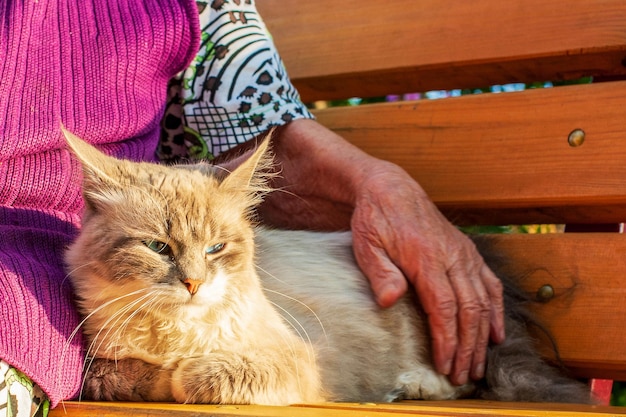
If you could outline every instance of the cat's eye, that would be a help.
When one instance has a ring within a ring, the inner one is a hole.
[[[223,250],[225,246],[225,244],[223,243],[220,243],[213,245],[206,248],[206,253],[209,254],[215,254]]]
[[[155,240],[147,240],[143,242],[148,248],[155,252],[160,254],[167,255],[171,252],[170,246],[167,244],[163,242]]]

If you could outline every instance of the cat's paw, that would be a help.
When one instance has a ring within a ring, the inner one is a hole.
[[[259,385],[264,378],[251,368],[249,362],[245,357],[233,354],[229,355],[214,353],[209,356],[185,359],[180,361],[177,368],[174,372],[172,380],[172,391],[176,401],[183,403],[228,404],[250,404],[254,402],[255,392],[264,389]]]
[[[437,373],[433,370],[425,368],[421,368],[402,373],[398,378],[396,387],[385,396],[385,401],[390,402],[406,399],[439,400],[449,400],[466,397],[472,393],[475,389],[474,384],[466,384],[462,386],[456,386],[450,383],[447,377]]]
[[[147,363],[138,359],[127,358],[116,361],[102,358],[95,358],[87,361],[84,385],[81,394],[81,398],[90,400],[105,401],[173,401],[169,388],[169,371],[162,369],[158,366]]]
[[[254,360],[247,356],[230,352],[222,353],[216,352],[204,357],[190,358],[180,361],[172,377],[172,392],[176,401],[183,403],[226,404],[250,404],[283,405],[300,402],[321,400],[318,391],[312,391],[308,394],[302,395],[303,381],[298,381],[296,375],[302,376],[303,370],[292,372],[287,365],[280,364],[269,360]]]

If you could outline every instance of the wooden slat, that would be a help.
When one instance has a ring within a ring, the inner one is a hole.
[[[163,417],[193,416],[202,417],[218,416],[299,417],[344,417],[373,415],[383,417],[420,416],[436,417],[445,416],[517,416],[540,417],[626,416],[626,409],[617,407],[583,406],[556,404],[535,404],[497,403],[481,401],[453,401],[449,402],[404,402],[389,404],[333,404],[303,405],[287,407],[251,406],[228,406],[134,403],[82,403],[68,402],[50,411],[50,417],[60,417],[64,416],[75,417],[115,417],[126,416]]]
[[[484,0],[465,1],[453,0],[344,1],[258,0],[257,5],[273,36],[291,77],[306,102],[321,99],[378,96],[395,93],[418,92],[436,89],[472,88],[516,81],[526,82],[577,78],[583,75],[625,75],[626,69],[622,63],[626,53],[626,3],[620,0],[580,0],[562,1],[528,0],[515,2]]]
[[[457,416],[552,416],[573,417],[585,415],[593,416],[612,415],[619,416],[626,413],[626,408],[589,406],[562,404],[548,404],[516,403],[475,400],[458,400],[456,401],[404,401],[399,403],[385,404],[324,404],[316,407],[327,409],[351,410],[359,411],[353,415],[366,415],[371,412],[375,413],[386,410],[414,415]],[[312,408],[313,405],[306,405]]]
[[[532,309],[550,331],[556,340],[563,363],[581,377],[588,377],[626,380],[626,329],[621,319],[626,316],[626,287],[623,282],[626,269],[626,236],[621,234],[594,233],[568,234],[526,235],[502,235],[494,236],[497,242],[498,253],[502,253],[507,261],[507,271],[513,275],[521,277],[520,286],[533,297],[542,285],[549,284],[555,289],[555,296],[550,302],[532,304]]]
[[[613,82],[498,94],[487,94],[437,100],[425,100],[327,109],[316,112],[318,121],[374,156],[397,163],[412,175],[453,222],[461,224],[552,223],[618,223],[626,220],[626,88],[626,82]],[[581,147],[569,147],[568,134],[577,127],[586,131],[586,139]]]

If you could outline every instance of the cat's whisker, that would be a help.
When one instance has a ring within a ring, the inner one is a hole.
[[[282,280],[259,265],[255,263],[255,267],[256,269],[261,271],[276,281],[286,285],[288,285],[288,283],[286,281]],[[259,253],[261,252],[260,250]]]
[[[147,293],[127,304],[123,306],[112,314],[102,325],[97,333],[93,337],[93,339],[87,351],[87,357],[91,352],[95,346],[95,353],[100,350],[104,342],[109,339],[109,334],[114,331],[117,336],[118,341],[119,339],[120,328],[117,325],[127,312],[132,310],[137,305],[143,302],[146,298],[150,297],[151,293]],[[106,328],[107,330],[101,338],[102,333]],[[147,288],[140,291],[143,292],[147,291]],[[96,347],[95,344],[99,341],[100,341]]]
[[[105,341],[109,339],[109,334],[113,331],[117,338],[114,340],[119,340],[122,334],[120,333],[122,329],[117,326],[119,322],[128,312],[133,310],[138,305],[142,303],[153,294],[149,292],[127,304],[115,312],[112,316],[108,318],[94,337],[87,354],[89,354],[95,343],[100,337],[105,327],[107,330],[95,350],[95,352],[101,351],[100,350]],[[113,338],[110,342],[114,342]],[[115,354],[117,354],[116,350]]]
[[[142,297],[145,301],[135,309],[135,311],[127,317],[125,321],[120,325],[118,333],[120,337],[133,319],[140,314],[144,315],[141,319],[137,319],[135,326],[140,327],[144,320],[153,316],[163,316],[163,314],[157,312],[155,308],[161,308],[165,306],[164,299],[168,294],[159,289],[154,289],[147,294],[146,297]]]
[[[159,292],[154,290],[143,296],[139,301],[144,301],[135,308],[133,312],[127,316],[125,320],[118,326],[117,326],[115,335],[117,336],[117,340],[121,339],[121,338],[129,325],[137,314],[144,313],[144,318],[152,305],[158,303],[157,297],[153,297]],[[117,352],[116,350],[115,355],[117,361]],[[140,320],[136,325],[141,323]],[[119,343],[115,343],[115,345],[119,345]]]
[[[281,296],[297,303],[301,305],[310,312],[312,313],[316,320],[319,324],[325,339],[327,339],[326,331],[323,324],[321,320],[314,310],[305,303],[293,297],[287,295],[278,291],[273,290],[263,287],[263,291],[265,291]],[[268,276],[277,281],[283,284],[288,285],[285,281],[280,279],[273,274],[258,265],[255,265],[256,268],[264,273]]]
[[[153,317],[152,313],[156,316],[162,316],[162,314],[157,310],[164,306],[164,302],[160,302],[160,298],[157,296],[155,296],[144,306],[141,307],[140,312],[142,315],[138,319],[137,327],[141,327],[145,320],[149,320]],[[154,291],[154,295],[159,295],[163,292],[159,291]],[[147,324],[150,326],[150,323]]]
[[[298,321],[294,315],[289,312],[289,311],[278,304],[272,301],[269,302],[292,320],[285,320],[290,325],[300,338],[306,341],[310,344],[311,343],[311,339],[305,327]]]
[[[123,316],[137,304],[142,302],[146,298],[150,296],[150,293],[143,295],[137,299],[119,309],[105,321],[98,332],[94,335],[90,344],[86,351],[85,362],[83,366],[85,376],[86,376],[96,356],[95,357],[95,352],[99,351],[111,332],[114,331],[116,336],[118,334],[120,329],[115,327],[116,325]],[[146,291],[146,289],[142,289],[126,295],[118,297],[113,301],[119,301],[129,295],[134,295]],[[84,377],[83,380],[80,391],[82,394],[86,380]],[[105,307],[104,304],[97,309],[89,315],[91,315]],[[103,337],[101,338],[103,332],[106,327],[107,330]],[[90,356],[93,350],[94,356]],[[99,340],[99,343],[96,345]]]
[[[327,334],[323,324],[316,312],[305,303],[293,297],[287,295],[278,291],[272,290],[267,288],[263,288],[263,290],[280,296],[299,304],[309,311],[315,318],[321,329],[325,339],[327,340]],[[268,275],[273,277],[273,275],[269,274]],[[278,280],[275,276],[274,278]],[[276,305],[278,304],[273,304]],[[310,343],[310,338],[309,341]]]
[[[99,330],[94,336],[85,353],[85,362],[83,366],[84,375],[80,390],[80,395],[79,399],[82,399],[82,394],[86,380],[86,376],[96,355],[90,356],[92,351],[98,352],[105,341],[109,338],[109,334],[113,331],[115,336],[114,339],[119,339],[121,328],[116,326],[119,321],[125,314],[150,294],[146,294],[127,304],[118,310],[107,319]],[[92,315],[96,314],[105,308],[128,297],[133,296],[145,291],[145,289],[141,289],[124,295],[120,296],[108,301],[95,309],[78,325],[72,334],[71,338],[75,337],[77,332],[82,326]],[[106,328],[108,329],[102,338],[102,331]],[[98,346],[95,346],[99,340]]]
[[[147,296],[147,294],[143,294],[138,298],[132,299],[132,301],[115,310],[113,314],[102,324],[100,329],[94,338],[98,338],[103,330],[108,328],[110,332],[113,326],[111,324],[115,325],[125,313]],[[148,289],[141,289],[115,298],[99,306],[90,313],[87,317],[88,318],[113,304],[121,301],[128,297],[138,295],[146,292]],[[87,353],[90,353],[89,349]]]
[[[210,165],[214,168],[218,170],[220,170],[226,173],[227,174],[231,174],[232,172],[232,171],[223,166],[219,165]]]
[[[64,285],[69,278],[70,280],[71,275],[83,268],[95,264],[95,261],[90,261],[78,266],[67,272],[62,281],[61,280],[61,285]]]
[[[306,349],[308,363],[312,365],[316,364],[316,358],[315,353],[310,336],[303,325],[290,313],[285,309],[279,305],[271,301],[270,303],[285,313],[302,329],[303,335],[295,324],[290,320],[285,320],[298,335],[300,339],[309,341],[304,346]],[[294,341],[289,339],[281,334],[281,338],[288,347],[292,357],[294,358],[295,369],[297,377],[296,379],[300,388],[301,388],[300,367]]]
[[[287,190],[286,187],[278,187],[272,189],[272,192],[279,192],[284,193],[299,200],[303,203],[308,205],[312,205],[304,199],[304,198],[299,195]]]
[[[309,363],[315,363],[315,354],[311,338],[303,324],[287,310],[278,304],[271,301],[270,302],[278,309],[282,311],[292,319],[285,321],[291,326],[301,339],[307,341],[306,345],[308,359]],[[299,304],[312,313],[319,325],[326,341],[328,340],[325,328],[321,320],[314,310],[305,303],[293,297],[287,295],[278,291],[272,290],[264,287],[263,290],[280,296]],[[255,266],[270,277],[281,283],[287,284],[274,275],[257,265]],[[295,353],[291,347],[293,357],[295,357]],[[297,367],[296,372],[299,376],[299,370]],[[302,329],[302,333],[298,328]],[[297,381],[301,381],[299,377]]]
[[[95,356],[90,356],[95,344],[100,336],[103,329],[108,326],[108,322],[109,323],[118,316],[118,312],[125,310],[121,309],[110,317],[102,326],[100,330],[93,337],[85,353],[85,359],[83,365],[83,378],[80,389],[79,394],[79,402],[82,398],[87,376],[95,358]],[[90,316],[96,313],[100,310],[106,306],[102,305],[91,313]],[[118,301],[123,298],[126,298],[123,296],[111,301]],[[101,346],[102,342],[101,342],[96,350]],[[110,328],[107,335],[111,330]]]
[[[84,375],[80,390],[80,395],[79,400],[82,399],[82,395],[85,386],[87,375],[96,356],[90,356],[91,351],[101,335],[103,330],[108,327],[107,331],[95,350],[95,353],[99,351],[105,341],[109,338],[109,334],[113,331],[112,341],[114,345],[119,345],[116,341],[120,339],[128,323],[137,312],[141,310],[145,305],[150,303],[151,297],[155,291],[151,291],[147,293],[127,304],[115,312],[112,316],[107,319],[93,339],[87,350],[85,360],[85,364],[83,365]],[[129,311],[133,310],[138,304],[139,306],[132,314],[123,321],[121,325],[116,326],[120,319]],[[147,289],[141,289],[126,295],[135,295],[142,292],[147,291]],[[117,349],[114,353],[114,361],[117,362]],[[118,301],[126,296],[122,296],[115,299]],[[143,302],[147,299],[147,303]]]
[[[64,364],[65,362],[66,354],[69,350],[71,344],[77,335],[80,330],[81,326],[87,321],[88,317],[85,317],[76,327],[69,336],[63,345],[61,355],[59,369],[57,377],[59,381],[62,379],[62,371],[65,367]],[[64,278],[61,282],[62,287],[70,277],[70,275],[79,270],[90,265],[96,263],[92,261],[91,262],[87,262],[76,267],[67,273]]]
[[[92,316],[96,314],[103,309],[125,298],[134,296],[140,293],[145,290],[142,289],[120,296],[110,300],[99,306],[87,315],[83,319],[76,327],[72,332],[68,338],[64,347],[64,352],[69,346],[69,345],[73,340],[86,322],[90,320]]]

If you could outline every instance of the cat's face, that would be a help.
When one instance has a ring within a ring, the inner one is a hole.
[[[81,234],[68,252],[67,259],[71,277],[79,298],[100,305],[121,296],[125,305],[136,302],[138,306],[147,303],[170,310],[217,305],[237,296],[249,286],[258,284],[250,279],[254,248],[252,228],[249,219],[249,210],[257,203],[254,179],[257,161],[247,162],[223,180],[218,178],[210,166],[169,167],[115,160],[102,154],[82,142],[69,142],[85,168],[83,185],[86,207]]]
[[[208,178],[196,171],[172,169],[156,170],[148,176],[139,179],[133,175],[125,178],[122,188],[107,192],[106,199],[88,205],[81,236],[73,248],[81,253],[80,258],[91,263],[87,268],[98,272],[99,277],[110,281],[110,285],[126,292],[144,290],[160,298],[159,304],[195,303],[202,305],[219,302],[225,297],[229,285],[228,278],[244,272],[252,260],[252,231],[241,210],[221,203],[220,189],[215,179]],[[149,165],[143,170],[153,170]]]

